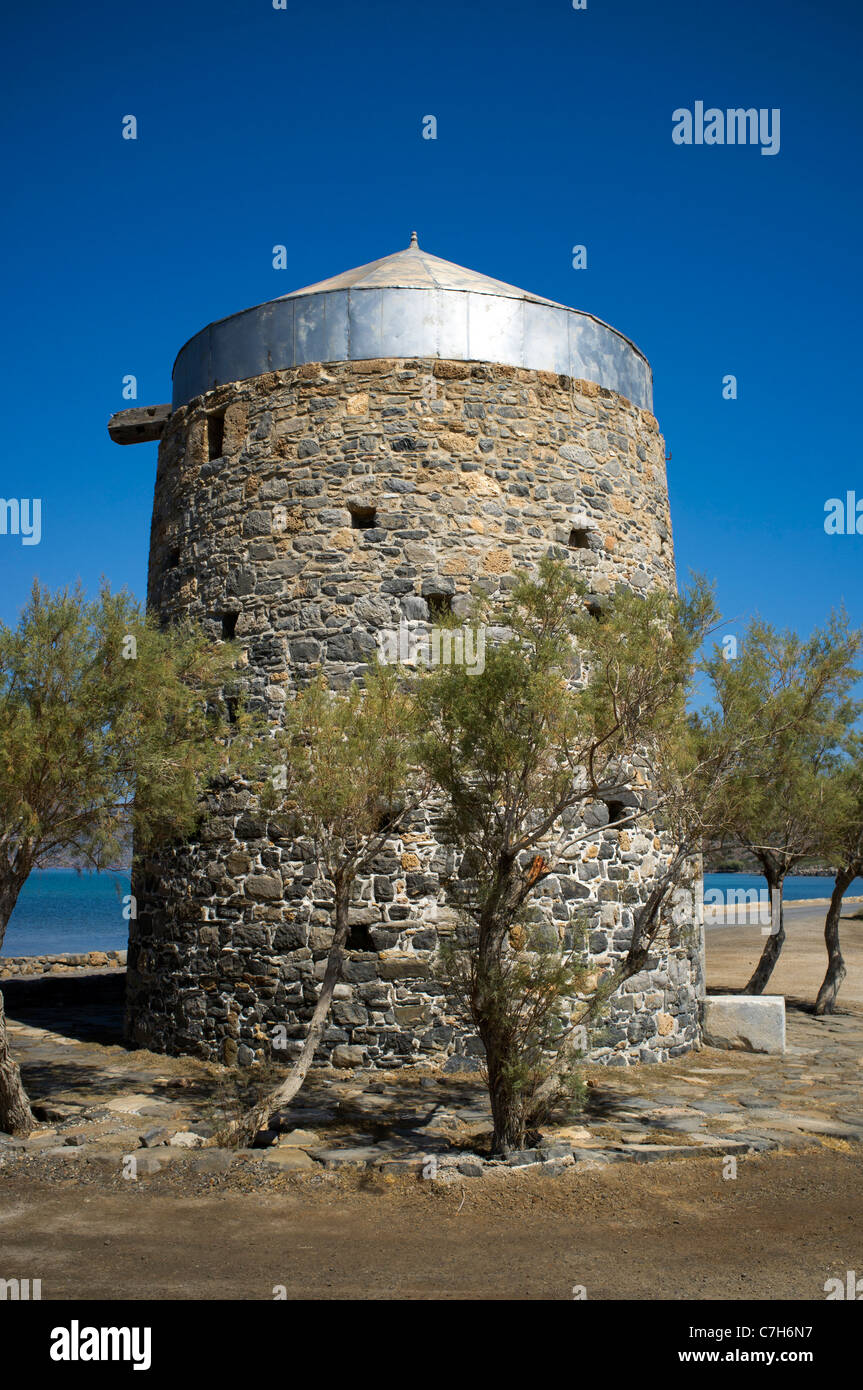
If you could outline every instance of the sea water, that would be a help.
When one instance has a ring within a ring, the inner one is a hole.
[[[118,950],[126,950],[128,939],[128,897],[124,904],[124,896],[130,893],[129,872],[77,872],[71,869],[52,869],[33,870],[24,886],[9,921],[0,954],[4,956],[22,956]]]

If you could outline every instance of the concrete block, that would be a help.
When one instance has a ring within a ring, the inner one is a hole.
[[[708,1046],[772,1054],[785,1053],[786,1033],[784,996],[714,995],[705,997],[702,1004],[702,1022],[703,1040]]]

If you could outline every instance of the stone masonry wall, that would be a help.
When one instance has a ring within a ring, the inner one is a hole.
[[[406,622],[415,633],[427,632],[431,608],[443,604],[463,613],[474,588],[499,597],[511,587],[515,570],[533,568],[550,547],[558,548],[588,580],[597,607],[619,581],[640,590],[675,583],[662,438],[654,416],[595,384],[506,366],[433,360],[389,360],[303,366],[218,388],[172,415],[160,445],[151,541],[149,601],[168,619],[188,612],[215,636],[234,633],[246,651],[247,702],[276,722],[293,687],[321,669],[336,687],[360,677],[379,632]],[[129,960],[129,1037],[141,1045],[246,1063],[272,1054],[273,1027],[287,1023],[291,1042],[303,1037],[331,934],[328,905],[307,853],[242,788],[212,795],[200,838],[137,864]],[[337,1064],[386,1066],[478,1050],[476,1040],[457,1032],[430,966],[434,947],[456,921],[447,890],[459,868],[453,851],[440,843],[432,813],[391,843],[359,890],[352,914],[352,949],[324,1044]],[[596,838],[574,852],[565,872],[546,881],[538,907],[549,927],[566,941],[576,911],[588,909],[590,950],[598,972],[626,952],[634,913],[670,848],[650,829],[607,831],[608,807],[595,802],[586,813]],[[667,1059],[697,1044],[698,933],[668,921],[647,967],[612,1004],[593,1054],[610,1063]]]

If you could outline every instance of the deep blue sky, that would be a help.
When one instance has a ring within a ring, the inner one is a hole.
[[[679,574],[695,569],[716,578],[722,610],[732,619],[753,613],[807,631],[841,600],[860,623],[863,536],[827,537],[823,528],[825,500],[863,487],[860,435],[860,6],[853,0],[726,0],[719,6],[684,0],[591,0],[577,13],[569,0],[466,0],[298,3],[278,12],[269,0],[155,0],[74,5],[49,1],[6,12],[3,92],[5,329],[2,496],[43,498],[43,540],[37,548],[0,535],[0,619],[13,620],[33,582],[110,581],[143,595],[156,445],[117,448],[104,429],[128,372],[139,378],[138,405],[169,400],[172,359],[186,339],[211,320],[399,249],[415,227],[425,250],[601,316],[636,341],[654,365],[656,410],[672,456],[669,473]],[[671,142],[673,109],[709,105],[781,108],[781,152],[770,158],[754,147],[679,147]],[[421,119],[431,113],[440,122],[437,142],[421,139]],[[131,113],[139,122],[137,142],[121,139],[121,119]],[[287,244],[289,269],[273,271],[271,247]],[[739,400],[722,401],[722,377],[738,376]],[[570,247],[588,247],[588,270],[572,270]]]

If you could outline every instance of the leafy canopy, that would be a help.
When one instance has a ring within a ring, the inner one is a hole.
[[[612,597],[599,621],[585,609],[586,588],[564,563],[547,556],[536,579],[521,577],[513,590],[503,640],[487,648],[484,672],[475,675],[458,666],[437,668],[421,681],[418,691],[422,727],[421,758],[450,804],[450,834],[491,869],[500,856],[514,857],[539,841],[566,810],[616,788],[629,774],[625,769],[634,752],[646,759],[680,729],[695,653],[714,616],[712,594],[700,580],[686,599],[659,590],[641,597],[621,587]]]
[[[165,836],[186,834],[195,825],[201,782],[228,766],[227,724],[221,690],[231,679],[237,651],[227,643],[209,644],[188,622],[162,631],[127,592],[112,593],[104,584],[97,599],[87,600],[80,588],[52,593],[36,583],[16,629],[0,624],[0,879],[21,877],[60,856],[103,868],[128,850],[132,831],[140,848]],[[230,732],[234,737],[244,728],[241,717]]]
[[[741,753],[737,766],[722,786],[720,828],[724,836],[745,846],[758,857],[769,876],[783,877],[799,860],[817,851],[822,831],[822,808],[829,783],[843,763],[842,748],[862,707],[850,695],[858,674],[853,665],[861,647],[860,633],[850,630],[845,614],[837,614],[805,640],[793,632],[780,632],[757,618],[749,625],[739,657],[728,662],[716,648],[704,664],[713,687],[714,705],[700,720],[705,737],[735,742]]]
[[[410,693],[403,688],[395,668],[372,664],[366,673],[364,689],[355,683],[345,692],[332,691],[321,676],[286,705],[283,726],[273,737],[266,754],[271,776],[261,796],[267,808],[280,808],[293,817],[293,830],[312,839],[319,862],[328,874],[353,875],[383,843],[419,799],[412,757],[416,725],[416,708]]]

